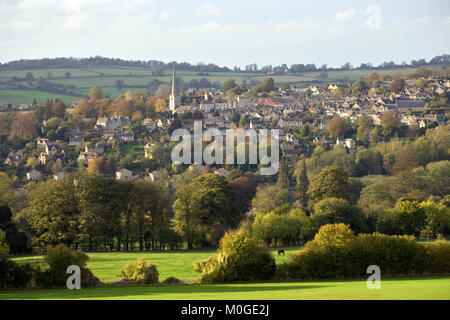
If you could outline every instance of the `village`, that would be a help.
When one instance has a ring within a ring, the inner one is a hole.
[[[381,126],[383,114],[391,113],[396,116],[400,126],[425,130],[446,124],[448,120],[449,104],[435,107],[430,106],[430,101],[448,93],[450,89],[450,80],[440,77],[432,76],[419,78],[427,85],[418,86],[418,79],[407,79],[399,92],[386,91],[392,85],[390,80],[374,79],[366,90],[358,90],[357,83],[337,84],[328,83],[303,87],[284,85],[253,96],[246,95],[247,91],[230,99],[223,90],[207,88],[200,90],[203,94],[199,103],[182,105],[176,82],[176,73],[173,69],[172,87],[165,113],[161,113],[152,118],[148,117],[136,121],[127,116],[118,115],[110,117],[86,118],[77,119],[78,127],[71,123],[72,128],[67,130],[55,140],[48,137],[37,137],[31,151],[9,149],[4,164],[11,167],[25,167],[26,173],[19,181],[36,181],[44,179],[61,179],[66,173],[77,169],[78,165],[87,167],[102,157],[115,146],[119,144],[124,148],[128,145],[139,148],[140,152],[135,154],[130,167],[120,164],[116,167],[116,171],[106,170],[99,170],[118,179],[128,179],[140,176],[152,181],[168,174],[181,171],[171,164],[168,157],[171,148],[169,132],[177,128],[183,128],[193,132],[194,117],[202,121],[205,130],[209,128],[218,128],[224,135],[227,129],[239,127],[245,129],[278,129],[280,134],[281,159],[294,161],[302,157],[310,155],[315,146],[319,145],[330,151],[335,145],[345,148],[348,153],[355,153],[357,146],[354,135],[348,134],[332,138],[327,130],[329,119],[338,118],[344,119],[350,123],[356,123],[360,117],[366,118],[375,126]],[[226,176],[233,167],[227,166],[207,167],[200,164],[192,164],[188,169],[199,173],[212,172]],[[153,160],[151,167],[139,166],[139,161]],[[182,95],[199,95],[194,89]],[[41,123],[43,133],[48,120]],[[32,108],[23,105],[22,109]]]

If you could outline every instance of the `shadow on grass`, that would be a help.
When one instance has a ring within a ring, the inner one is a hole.
[[[86,288],[79,290],[57,289],[24,289],[0,290],[0,300],[23,299],[113,299],[130,297],[132,299],[158,298],[158,296],[162,296],[171,295],[165,299],[195,299],[195,295],[233,293],[241,293],[264,292],[294,290],[306,290],[327,287],[326,285],[279,285],[275,284],[271,286],[263,284],[259,285],[235,284],[205,285],[199,285],[194,285],[141,286],[106,286],[102,287]],[[249,295],[248,299],[252,299],[252,295]]]

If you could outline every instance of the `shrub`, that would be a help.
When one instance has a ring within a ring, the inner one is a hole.
[[[365,277],[367,267],[371,265],[378,265],[383,275],[408,275],[428,273],[441,273],[446,274],[450,273],[450,243],[440,241],[424,245],[419,244],[413,236],[390,236],[382,234],[361,234],[355,237],[347,225],[338,224],[323,226],[312,241],[308,242],[303,248],[291,256],[289,262],[278,266],[277,277],[296,279],[309,279],[355,277]]]
[[[176,277],[172,276],[167,278],[161,283],[166,284],[184,284],[182,283],[184,282]]]
[[[0,229],[0,257],[5,256],[7,255],[9,251],[9,247],[6,242],[6,236],[4,232]]]
[[[10,260],[3,256],[0,260],[0,288],[14,287],[17,288],[22,287],[26,287],[30,285],[33,278],[34,270],[34,265],[30,264],[24,264],[20,265]]]
[[[440,240],[433,243],[428,243],[424,245],[426,251],[427,271],[434,274],[446,274],[450,273],[450,243],[444,240]]]
[[[220,246],[216,254],[203,261],[195,263],[195,271],[203,273],[202,278],[202,282],[212,283],[225,282],[248,281],[266,280],[275,275],[276,268],[275,261],[268,249],[258,245],[257,240],[251,236],[249,232],[241,230],[226,233],[220,242]]]
[[[71,265],[76,265],[80,267],[81,277],[81,286],[95,286],[100,282],[86,266],[86,264],[89,258],[85,253],[78,251],[72,250],[64,245],[60,244],[53,247],[50,246],[46,248],[46,254],[44,258],[47,268],[43,270],[39,270],[35,271],[35,281],[37,286],[41,287],[64,286],[66,283],[69,274],[67,274],[67,267]]]
[[[44,256],[44,260],[48,267],[51,274],[52,281],[52,285],[65,285],[68,275],[66,272],[68,266],[73,265],[79,266],[81,270],[85,267],[87,262],[89,258],[85,253],[78,251],[74,251],[62,244],[53,247],[49,246],[46,249],[46,255]]]
[[[134,262],[128,262],[126,266],[125,271],[120,272],[124,280],[133,281],[137,283],[153,284],[157,284],[159,279],[159,274],[157,270],[157,266],[151,263],[147,263],[144,258],[139,258]]]

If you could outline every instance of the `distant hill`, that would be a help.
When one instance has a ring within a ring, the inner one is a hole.
[[[29,68],[24,68],[27,63],[9,63],[7,68],[4,64],[0,70],[0,104],[7,105],[30,104],[35,97],[39,103],[48,99],[59,99],[69,103],[88,95],[90,89],[94,86],[100,86],[106,95],[113,96],[132,90],[141,89],[153,94],[163,84],[171,84],[171,68],[165,66],[156,70],[149,67],[126,67],[119,63],[113,67],[98,66],[84,67],[67,67],[38,68],[34,59]],[[227,70],[212,71],[184,70],[177,65],[177,80],[181,89],[192,88],[220,88],[223,81],[230,79],[234,79],[240,84],[251,86],[263,81],[266,77],[273,77],[277,86],[286,83],[293,85],[303,85],[327,83],[345,83],[349,80],[354,81],[365,77],[370,73],[376,71],[379,75],[399,73],[404,74],[413,72],[416,68],[410,67],[382,68],[378,69],[369,68],[365,69],[338,70],[332,69],[326,70],[316,70],[293,73],[289,71],[282,74],[277,74],[273,72],[240,72]],[[426,65],[430,68],[440,69],[445,65]],[[57,61],[62,64],[67,60],[47,59],[53,63]],[[46,64],[51,64],[47,60]]]

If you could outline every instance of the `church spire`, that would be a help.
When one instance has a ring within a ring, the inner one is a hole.
[[[172,95],[175,96],[176,94],[176,75],[175,66],[173,69],[172,85]]]
[[[178,94],[176,86],[176,76],[175,67],[173,68],[172,85],[172,93],[170,94],[169,101],[169,108],[173,113],[181,104],[181,100]]]

